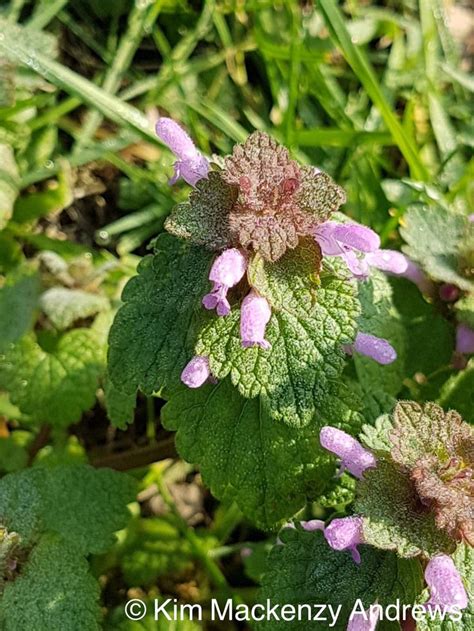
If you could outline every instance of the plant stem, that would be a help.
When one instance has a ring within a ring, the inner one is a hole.
[[[49,2],[40,3],[40,4],[30,20],[28,22],[28,26],[34,29],[39,30],[44,29],[64,7],[67,4],[68,0],[52,0]]]
[[[243,602],[240,598],[234,595],[225,577],[220,568],[211,556],[203,546],[193,529],[189,527],[187,523],[180,514],[169,491],[167,486],[163,479],[162,472],[158,471],[156,478],[156,482],[160,493],[163,500],[176,520],[176,524],[182,534],[187,540],[190,545],[194,555],[199,560],[211,579],[215,586],[231,598],[237,603]]]

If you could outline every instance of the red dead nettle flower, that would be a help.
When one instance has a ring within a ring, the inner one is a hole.
[[[197,149],[185,131],[173,120],[162,117],[156,125],[157,134],[177,156],[172,184],[181,177],[195,188],[187,208],[191,213],[196,207],[195,222],[200,225],[199,244],[220,251],[211,268],[209,279],[212,283],[212,290],[204,296],[202,302],[206,309],[215,310],[218,316],[225,317],[232,311],[227,292],[244,278],[250,257],[257,255],[269,262],[276,262],[289,249],[294,249],[302,237],[313,236],[325,256],[336,256],[343,259],[354,276],[361,280],[367,279],[371,266],[395,274],[404,274],[410,262],[400,253],[381,249],[379,236],[367,227],[354,223],[338,223],[329,219],[345,200],[344,191],[326,174],[313,166],[303,166],[292,160],[287,149],[279,145],[265,133],[255,132],[242,144],[235,146],[232,154],[223,160],[223,170],[216,166],[212,173],[207,160]],[[257,346],[267,351],[271,345],[265,338],[265,329],[271,317],[271,309],[267,300],[250,287],[250,293],[242,300],[240,330],[243,347]],[[361,333],[347,352],[360,352],[383,364],[396,360],[396,351],[384,340]],[[209,224],[209,231],[216,231],[217,224],[221,229],[218,236],[202,234],[202,215],[211,205],[214,218]],[[176,235],[192,237],[177,222]],[[173,233],[173,220],[166,225]],[[192,384],[200,380],[192,378]]]

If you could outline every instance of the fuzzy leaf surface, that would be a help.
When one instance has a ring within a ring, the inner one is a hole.
[[[42,294],[40,300],[40,306],[51,322],[57,329],[62,330],[69,328],[79,319],[85,319],[109,308],[109,301],[103,296],[77,289],[70,289],[63,287],[52,287]]]
[[[104,347],[100,342],[97,332],[91,329],[74,329],[60,336],[48,350],[41,347],[33,334],[28,334],[0,357],[0,386],[9,392],[11,401],[20,408],[21,412],[29,416],[32,420],[60,426],[66,426],[79,420],[83,412],[89,409],[94,403],[99,377],[104,369],[105,357]]]
[[[474,224],[469,222],[467,216],[448,211],[441,207],[432,208],[424,207],[411,207],[404,216],[404,226],[401,233],[407,244],[404,249],[407,255],[421,265],[426,272],[435,280],[454,284],[466,291],[472,291],[474,287],[474,279],[466,274],[463,268],[463,259],[465,247],[470,243],[474,233]]]
[[[32,325],[34,317],[34,311],[36,307],[39,293],[39,279],[36,270],[25,268],[18,268],[6,276],[4,285],[0,288],[0,328],[1,332],[0,343],[0,351],[7,349],[10,344],[17,341]]]
[[[234,500],[245,514],[263,529],[272,529],[280,522],[290,517],[303,506],[307,498],[314,498],[322,491],[324,482],[336,469],[330,454],[321,448],[318,441],[319,427],[314,424],[298,430],[273,419],[263,398],[244,399],[227,379],[214,386],[208,385],[196,390],[182,388],[175,392],[163,410],[162,419],[166,429],[177,431],[176,444],[180,455],[186,460],[199,465],[205,482],[215,496],[223,501]],[[351,409],[341,405],[340,410],[333,408],[331,421],[348,429],[358,421]]]
[[[417,560],[400,559],[393,553],[376,550],[367,546],[360,546],[362,561],[359,567],[354,563],[349,554],[332,550],[320,532],[307,532],[297,529],[286,529],[278,535],[284,544],[274,546],[269,556],[261,594],[262,601],[269,598],[272,603],[305,604],[331,604],[334,609],[343,605],[334,629],[341,631],[346,629],[349,617],[357,599],[361,599],[365,608],[376,602],[385,605],[395,602],[398,597],[402,603],[412,604],[421,590],[422,581],[421,566]],[[329,622],[309,621],[305,618],[299,621],[265,621],[256,628],[268,631],[290,630],[295,631],[328,630]]]
[[[392,290],[386,275],[373,269],[370,278],[365,282],[359,283],[359,295],[362,311],[359,321],[360,331],[385,339],[397,350],[397,359],[389,365],[381,365],[372,359],[358,353],[354,353],[354,359],[358,380],[362,387],[368,391],[382,390],[389,395],[396,396],[401,389],[405,373],[405,336],[403,326],[392,300]]]
[[[203,312],[201,301],[203,296],[209,288],[208,273],[213,255],[202,248],[192,247],[170,235],[162,234],[156,241],[156,255],[145,257],[140,263],[137,276],[131,279],[125,288],[122,297],[124,303],[117,313],[109,335],[109,376],[116,388],[131,396],[138,388],[149,395],[163,387],[178,384],[181,371],[192,356]]]
[[[454,550],[455,544],[447,534],[437,528],[434,514],[422,505],[412,482],[407,474],[403,472],[390,460],[379,458],[377,467],[366,471],[363,478],[358,484],[355,511],[363,516],[363,528],[365,541],[375,547],[395,551],[402,557],[410,557],[423,554],[429,557],[442,552],[449,553]]]
[[[237,197],[237,192],[235,188],[225,183],[218,172],[210,172],[208,178],[201,179],[196,185],[196,189],[191,192],[188,202],[178,204],[167,219],[165,225],[167,231],[178,237],[188,239],[193,245],[204,246],[210,249],[217,250],[227,247],[230,241],[229,224],[229,213]]]
[[[135,486],[133,479],[123,474],[106,469],[95,469],[87,465],[70,465],[53,467],[39,466],[5,476],[0,481],[0,512],[2,523],[11,531],[19,533],[25,543],[30,544],[35,542],[45,533],[55,533],[64,539],[73,542],[78,552],[85,554],[103,552],[114,543],[114,532],[126,526],[130,514],[125,506],[134,499]]]
[[[341,345],[352,342],[356,331],[359,306],[353,282],[324,270],[317,284],[320,255],[318,246],[313,241],[306,241],[297,250],[288,252],[276,263],[270,264],[257,257],[250,266],[248,273],[250,282],[268,301],[272,309],[272,316],[266,330],[266,336],[272,347],[267,351],[258,347],[242,348],[239,330],[240,309],[234,308],[226,318],[212,318],[201,333],[195,352],[208,356],[212,372],[219,380],[229,375],[243,396],[251,398],[260,395],[273,419],[295,426],[304,426],[311,421],[316,412],[323,414],[328,402],[332,383],[339,378],[346,358]]]
[[[78,554],[74,544],[53,535],[48,535],[41,538],[40,542],[32,550],[19,576],[13,582],[7,582],[4,592],[0,600],[0,627],[5,631],[75,631],[79,629],[90,631],[98,631],[102,628],[100,624],[101,613],[99,601],[100,591],[97,581],[89,572],[88,564],[85,558]]]

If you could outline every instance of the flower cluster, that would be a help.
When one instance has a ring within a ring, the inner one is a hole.
[[[460,575],[451,557],[445,554],[437,554],[428,561],[425,571],[425,579],[430,595],[424,606],[426,610],[442,606],[449,612],[452,608],[463,609],[468,606],[468,596]],[[322,446],[339,457],[341,464],[340,473],[345,470],[361,480],[367,470],[377,467],[377,460],[371,452],[363,447],[361,443],[343,431],[327,425],[320,430],[320,442]],[[348,551],[357,565],[361,563],[361,555],[358,547],[366,542],[364,535],[364,521],[361,515],[333,519],[327,526],[322,520],[314,520],[299,522],[302,528],[309,532],[321,530],[329,546],[337,551]],[[349,621],[348,630],[360,629],[362,631],[374,630],[377,625],[377,617],[359,616]],[[452,457],[450,461],[452,466],[458,465],[457,475],[459,481],[471,478],[466,469],[460,472],[458,463],[452,462]],[[395,427],[394,441],[394,451],[397,458],[396,429]]]
[[[368,278],[371,268],[376,268],[386,273],[409,278],[420,286],[427,282],[422,272],[400,252],[382,249],[379,236],[369,228],[353,222],[333,221],[331,216],[345,200],[344,191],[326,174],[314,167],[302,166],[290,158],[289,152],[264,133],[254,132],[243,144],[235,146],[232,154],[224,159],[222,169],[215,165],[213,171],[209,162],[197,149],[188,134],[173,120],[161,117],[156,126],[157,134],[176,155],[174,182],[181,177],[195,188],[190,198],[191,211],[195,208],[195,221],[203,224],[202,209],[212,208],[213,215],[209,225],[209,233],[220,226],[220,235],[195,237],[195,242],[220,251],[213,263],[209,276],[213,288],[202,299],[203,306],[223,318],[231,312],[228,291],[244,279],[250,258],[257,255],[270,262],[275,262],[289,249],[295,249],[302,237],[313,237],[323,256],[341,258],[355,278],[362,281]],[[241,304],[240,332],[243,347],[258,346],[265,350],[271,347],[265,336],[265,329],[271,317],[271,306],[251,285]],[[353,344],[344,348],[349,355],[355,352],[368,356],[381,364],[389,364],[397,358],[395,349],[385,340],[360,331]],[[209,367],[202,358],[193,358],[183,372],[183,382],[192,387],[198,387],[210,377]],[[167,229],[192,239],[192,235],[171,219]]]

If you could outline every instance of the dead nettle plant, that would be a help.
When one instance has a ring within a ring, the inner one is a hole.
[[[360,597],[366,608],[399,597],[404,603],[422,603],[425,614],[438,605],[467,610],[466,577],[472,575],[473,433],[456,412],[445,413],[434,404],[399,403],[391,416],[384,414],[372,425],[365,425],[359,441],[363,421],[361,396],[371,390],[384,391],[390,408],[403,377],[404,332],[393,305],[386,275],[403,276],[420,286],[426,279],[419,266],[402,253],[381,248],[380,237],[368,227],[355,223],[338,210],[345,201],[345,191],[319,168],[298,164],[286,149],[264,132],[254,132],[228,156],[206,159],[178,123],[163,116],[156,125],[157,134],[176,156],[171,185],[181,178],[192,187],[188,200],[178,204],[166,221],[166,230],[153,243],[154,253],[141,260],[137,276],[129,281],[109,336],[109,365],[110,398],[119,397],[122,405],[133,407],[136,390],[168,399],[161,418],[165,427],[176,432],[177,449],[183,458],[198,465],[214,496],[224,501],[235,501],[247,517],[264,530],[276,530],[330,488],[337,495],[334,454],[339,456],[345,477],[355,476],[354,501],[348,508],[341,502],[329,523],[316,520],[291,522],[292,528],[284,528],[270,556],[262,592],[276,601],[344,602],[342,628],[374,629],[380,614],[362,613],[350,618],[352,604]],[[311,577],[304,589],[297,589],[302,575]],[[423,591],[423,570],[430,593]]]

